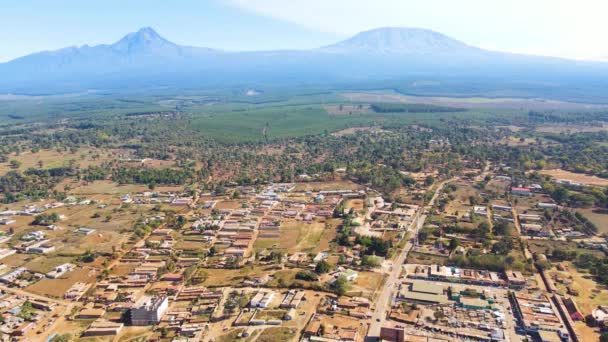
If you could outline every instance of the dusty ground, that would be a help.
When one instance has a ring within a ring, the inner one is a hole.
[[[296,191],[318,191],[341,190],[354,190],[359,189],[362,187],[355,183],[347,181],[336,181],[332,182],[314,182],[300,183],[296,184]]]
[[[498,108],[553,109],[557,108],[568,109],[595,108],[602,108],[602,106],[540,99],[502,98],[493,98],[475,97],[461,98],[439,97],[414,96],[404,95],[399,93],[387,91],[382,92],[356,92],[342,93],[342,96],[351,101],[362,102],[384,102],[407,103],[414,103],[438,105],[459,107],[464,108]]]
[[[359,132],[368,132],[375,133],[386,132],[383,130],[375,127],[371,127],[367,126],[365,127],[354,127],[345,129],[332,133],[332,135],[337,136],[343,136],[355,134]]]
[[[580,183],[588,185],[604,186],[608,186],[608,179],[600,178],[596,176],[589,175],[571,172],[559,169],[554,169],[550,170],[541,170],[540,173],[546,175],[552,176],[556,179],[560,179],[569,180]]]
[[[576,209],[580,212],[586,217],[593,223],[597,226],[600,234],[608,233],[608,214],[604,214],[596,212],[595,213],[593,208],[586,209]]]
[[[600,123],[592,126],[590,125],[569,125],[565,124],[555,125],[544,125],[535,129],[535,130],[539,132],[554,133],[568,133],[589,132],[593,132],[608,131],[608,125]]]
[[[57,298],[62,298],[64,293],[75,283],[78,282],[92,283],[96,281],[97,272],[86,268],[79,268],[57,279],[50,279],[46,278],[26,288],[27,291],[37,294]]]

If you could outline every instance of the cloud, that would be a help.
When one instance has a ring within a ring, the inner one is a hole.
[[[605,44],[605,35],[608,31],[608,22],[604,17],[608,10],[608,1],[602,0],[458,0],[311,0],[226,0],[233,5],[257,14],[294,23],[314,31],[328,32],[345,37],[364,30],[386,26],[420,27],[436,30],[473,45],[482,46],[492,46],[496,49],[515,52],[536,51],[549,55],[576,58],[593,58],[597,56],[608,55],[608,44]]]

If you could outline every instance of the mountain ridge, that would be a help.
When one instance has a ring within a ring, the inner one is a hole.
[[[144,27],[110,44],[76,46],[26,55],[0,65],[0,91],[9,93],[38,91],[75,92],[90,89],[113,89],[164,86],[176,87],[231,86],[242,84],[326,84],[420,78],[444,81],[457,79],[472,85],[479,81],[496,80],[509,84],[514,82],[539,84],[577,82],[605,83],[608,76],[608,63],[574,61],[550,57],[520,55],[486,50],[472,46],[438,32],[417,28],[386,27],[365,31],[337,43],[309,50],[279,50],[232,52],[203,47],[183,46],[167,40],[150,27]]]

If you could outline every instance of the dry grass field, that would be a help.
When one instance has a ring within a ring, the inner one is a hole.
[[[237,209],[242,207],[242,202],[238,201],[221,201],[216,204],[215,209],[221,210],[222,209]]]
[[[283,223],[281,226],[279,244],[280,248],[285,250],[290,253],[299,252],[312,252],[318,247],[325,228],[325,224],[321,222],[306,223],[298,221],[289,221]]]
[[[329,182],[315,182],[299,183],[295,186],[297,191],[319,191],[342,190],[357,190],[361,188],[361,186],[355,183],[348,181],[333,181]]]
[[[340,137],[341,136],[353,135],[359,132],[364,132],[377,133],[386,132],[386,131],[376,127],[366,126],[362,127],[354,127],[348,128],[334,132],[332,135]]]
[[[87,268],[79,268],[57,279],[43,279],[36,283],[26,288],[27,291],[37,294],[57,298],[62,298],[63,294],[76,282],[92,283],[96,281],[97,271]]]
[[[9,157],[9,162],[4,163],[0,163],[0,176],[13,169],[9,164],[10,160],[15,160],[21,163],[18,170],[23,171],[29,168],[50,168],[66,166],[72,163],[83,168],[93,165],[99,165],[104,162],[116,159],[121,152],[118,150],[101,150],[94,148],[82,148],[73,153],[64,151],[50,150],[43,150],[33,153],[28,150],[17,155],[13,153]]]
[[[477,196],[479,192],[470,185],[465,183],[460,182],[456,183],[457,187],[456,191],[451,194],[455,197],[454,200],[450,201],[446,207],[445,211],[450,215],[455,215],[456,213],[460,216],[464,214],[467,211],[471,209],[469,197],[473,196]]]
[[[540,173],[546,175],[552,176],[556,179],[560,179],[574,181],[582,184],[600,186],[608,186],[608,179],[600,178],[596,176],[589,175],[571,172],[559,169],[553,169],[551,170],[541,170]]]
[[[528,99],[500,97],[501,98],[477,97],[464,97],[460,98],[450,97],[413,96],[387,91],[379,92],[348,92],[340,94],[345,98],[354,102],[378,102],[427,104],[445,106],[451,106],[470,109],[479,108],[497,108],[520,109],[557,109],[555,108],[568,109],[603,108],[605,106],[542,99],[532,98]]]
[[[563,124],[555,125],[544,125],[536,128],[535,130],[539,132],[550,133],[568,133],[591,132],[595,132],[608,131],[608,125],[602,123],[598,123],[594,125],[582,125],[578,124],[574,125]]]
[[[580,212],[593,223],[597,226],[600,234],[608,234],[608,214],[603,214],[596,212],[595,213],[593,208],[589,208],[585,209],[576,209]]]
[[[371,299],[376,291],[382,284],[386,276],[380,273],[374,272],[359,272],[356,280],[352,284],[349,294],[365,297]]]

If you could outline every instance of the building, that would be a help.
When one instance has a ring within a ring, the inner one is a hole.
[[[65,300],[66,299],[79,300],[86,292],[91,286],[91,284],[89,284],[81,282],[75,282],[67,291],[64,295]]]
[[[29,246],[25,248],[26,253],[39,254],[46,254],[54,251],[55,247],[54,246],[50,244],[50,240],[43,240]]]
[[[391,326],[382,326],[380,332],[380,340],[382,341],[399,342],[404,342],[405,340],[406,334],[404,329],[402,328]]]
[[[130,317],[131,325],[136,326],[142,326],[153,325],[159,323],[163,315],[168,308],[168,297],[154,297],[146,295],[136,302],[130,311]]]
[[[0,249],[0,259],[7,257],[16,253],[16,251],[15,249],[1,248]]]
[[[522,274],[521,272],[507,270],[509,271],[505,271],[505,276],[506,276],[509,287],[513,288],[520,289],[526,286],[526,279]]]
[[[524,196],[531,196],[532,194],[531,190],[529,188],[519,187],[514,187],[511,189],[511,193],[515,195]]]
[[[84,331],[83,336],[87,337],[92,336],[109,336],[118,335],[122,329],[124,325],[121,323],[116,323],[107,321],[102,319],[98,319],[92,323],[86,331]]]
[[[7,225],[11,224],[16,223],[16,220],[11,218],[0,218],[0,225]]]
[[[175,206],[187,206],[193,203],[193,198],[191,197],[183,197],[181,198],[175,198],[170,204],[170,205]]]
[[[595,326],[597,326],[603,329],[605,329],[608,325],[608,306],[606,305],[602,305],[593,310],[590,316],[590,323]]]
[[[95,229],[88,228],[84,227],[82,227],[75,230],[74,229],[74,233],[79,234],[85,235],[89,235],[96,231],[95,230]]]
[[[274,297],[274,292],[270,291],[260,291],[251,299],[250,303],[250,307],[255,308],[267,308]]]
[[[573,299],[569,297],[567,298],[563,298],[562,301],[568,313],[568,314],[573,321],[580,321],[584,320],[584,316],[583,315],[578,308],[577,304],[572,300]]]
[[[46,275],[47,278],[55,279],[59,277],[67,272],[72,271],[75,267],[75,265],[70,263],[66,263],[55,267],[52,271],[48,272]]]

